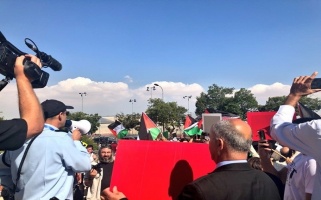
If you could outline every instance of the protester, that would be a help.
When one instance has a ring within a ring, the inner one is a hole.
[[[41,67],[42,65],[39,58],[35,56],[31,55],[26,55],[24,56],[20,56],[16,58],[14,69],[14,73],[16,80],[18,96],[20,119],[4,120],[0,122],[0,150],[14,150],[20,148],[26,140],[40,133],[43,129],[44,121],[41,107],[39,102],[30,82],[29,78],[25,76],[24,70],[23,59],[30,58],[37,66]]]
[[[252,142],[252,132],[250,126],[240,119],[230,119],[226,120],[220,121],[211,127],[210,136],[209,148],[212,159],[216,162],[216,169],[211,173],[196,180],[184,187],[184,188],[178,198],[179,200],[198,199],[225,199],[227,200],[232,199],[247,199],[276,200],[280,198],[277,188],[273,182],[264,172],[251,168],[247,162],[247,158]]]
[[[11,164],[11,172],[13,180],[17,187],[16,190],[15,199],[23,200],[38,199],[49,199],[53,198],[64,199],[73,199],[73,193],[74,173],[87,171],[91,168],[89,155],[87,151],[80,141],[81,135],[80,131],[76,129],[71,134],[58,130],[65,126],[68,113],[67,108],[72,108],[59,101],[55,100],[46,100],[41,104],[43,109],[45,120],[44,130],[41,134],[27,141],[24,146],[14,151],[9,151],[6,157],[6,161]]]
[[[90,160],[92,164],[95,163],[96,157],[96,156],[93,151],[93,145],[87,145],[86,150],[87,148],[87,152],[88,152],[90,156]]]
[[[294,79],[291,87],[290,92],[285,101],[284,105],[281,105],[279,109],[272,119],[271,122],[271,136],[282,145],[287,146],[304,154],[312,157],[316,160],[317,164],[317,168],[312,197],[313,200],[319,199],[321,195],[321,189],[320,191],[321,183],[321,153],[320,155],[321,147],[321,120],[316,119],[308,122],[297,124],[292,123],[293,116],[295,113],[295,108],[301,98],[301,97],[321,91],[321,89],[311,89],[311,85],[312,81],[318,73],[314,72],[311,76],[301,76]]]
[[[87,192],[87,200],[100,200],[101,196],[101,191],[102,191],[110,186],[112,172],[114,164],[114,159],[112,154],[112,150],[110,146],[104,146],[99,149],[98,155],[99,159],[99,163],[97,165],[93,166],[89,173],[88,171],[85,176],[85,185],[88,187]]]
[[[271,150],[270,145],[267,140],[260,140],[258,144],[258,151],[260,159],[260,163],[263,171],[271,178],[277,187],[280,195],[281,199],[283,199],[285,187],[284,183],[285,183],[287,172],[286,167],[285,167],[279,171],[273,166],[271,155],[273,151]]]

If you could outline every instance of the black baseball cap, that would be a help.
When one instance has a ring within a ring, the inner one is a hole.
[[[43,110],[45,119],[50,118],[57,115],[61,112],[65,112],[67,108],[68,109],[72,109],[75,107],[70,106],[66,106],[65,104],[60,101],[52,99],[50,99],[41,103]]]

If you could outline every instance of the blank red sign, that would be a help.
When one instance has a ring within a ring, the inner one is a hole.
[[[142,200],[146,199],[161,200],[172,200],[176,198],[186,184],[213,171],[215,167],[215,163],[211,159],[209,151],[208,144],[200,143],[163,142],[157,141],[120,140],[117,148],[117,152],[112,177],[111,186],[117,186],[119,191],[123,192],[129,200]]]
[[[265,131],[265,136],[267,140],[273,140],[270,135],[270,122],[272,118],[275,114],[277,112],[273,111],[270,111],[272,112],[247,112],[247,121],[250,126],[251,126],[252,130],[252,137],[253,141],[257,141],[260,140],[259,136],[258,131],[262,129]]]

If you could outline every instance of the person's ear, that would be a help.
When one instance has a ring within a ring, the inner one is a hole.
[[[220,150],[222,150],[224,147],[224,141],[223,140],[219,138],[218,140],[217,138],[217,145]]]
[[[62,119],[62,115],[65,113],[61,112],[60,112],[58,116],[59,121],[63,120]]]

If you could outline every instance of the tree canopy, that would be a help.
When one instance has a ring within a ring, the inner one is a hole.
[[[120,114],[116,114],[116,118],[120,121],[125,128],[129,130],[133,128],[135,128],[140,125],[140,120],[141,114],[137,113],[130,114],[118,113]]]
[[[209,87],[207,93],[202,92],[198,98],[197,96],[196,109],[196,114],[201,115],[207,108],[211,108],[217,110],[228,112],[239,115],[243,119],[245,119],[247,111],[253,111],[258,109],[258,103],[255,98],[253,94],[248,89],[242,88],[238,91],[233,94],[235,88],[222,87],[215,84]]]
[[[287,96],[277,96],[275,97],[269,97],[265,105],[261,106],[260,105],[258,111],[277,111],[280,105],[284,104],[286,97]],[[306,106],[310,109],[316,111],[321,109],[321,100],[317,98],[311,98],[307,96],[300,98],[300,102]]]
[[[163,132],[165,129],[165,127],[170,126],[173,128],[180,125],[183,121],[185,117],[185,113],[187,112],[187,109],[181,106],[178,106],[176,102],[165,102],[161,99],[157,98],[153,99],[149,99],[149,105],[146,111],[146,114],[156,123],[162,126],[163,126]]]

